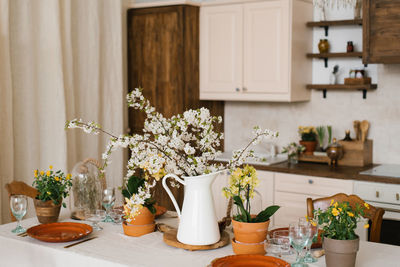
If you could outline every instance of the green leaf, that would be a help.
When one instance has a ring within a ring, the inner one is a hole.
[[[250,222],[250,217],[251,217],[249,213],[245,210],[242,200],[239,196],[233,196],[234,204],[238,206],[243,220],[244,218],[245,222]]]
[[[275,205],[268,207],[262,211],[256,216],[255,221],[256,222],[263,222],[268,221],[271,216],[280,208],[280,206]]]

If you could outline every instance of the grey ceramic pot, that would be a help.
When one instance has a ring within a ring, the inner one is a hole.
[[[324,237],[323,243],[323,247],[325,251],[325,258],[327,267],[354,267],[356,260],[356,256],[359,249],[359,238],[352,240],[337,240]]]

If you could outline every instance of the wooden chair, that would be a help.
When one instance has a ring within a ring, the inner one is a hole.
[[[313,217],[313,211],[317,209],[326,210],[330,205],[332,198],[336,202],[345,202],[343,201],[349,202],[350,206],[355,207],[357,204],[364,205],[365,201],[364,201],[356,195],[348,195],[341,193],[328,197],[316,199],[312,200],[311,198],[307,198],[307,214],[309,217]],[[371,220],[370,230],[369,241],[374,242],[380,242],[380,238],[382,222],[382,218],[385,211],[381,208],[377,208],[369,205],[369,209],[364,210],[365,214],[364,218]]]
[[[38,195],[38,191],[34,188],[21,181],[14,181],[5,185],[5,189],[7,190],[9,198],[9,201],[12,195],[25,195],[33,199]],[[16,221],[15,217],[12,214],[11,210],[10,208],[11,219],[12,221]]]

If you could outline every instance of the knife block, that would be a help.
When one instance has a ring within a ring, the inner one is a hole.
[[[359,141],[337,141],[342,145],[343,149],[343,156],[338,162],[338,166],[348,166],[361,167],[372,164],[373,158],[373,140],[366,140],[365,142]]]

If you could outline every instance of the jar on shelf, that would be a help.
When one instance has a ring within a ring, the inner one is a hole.
[[[105,185],[105,178],[100,179],[99,170],[99,165],[97,161],[93,159],[88,159],[77,163],[74,167],[72,171],[72,185],[73,207],[72,211],[71,218],[76,219],[82,220],[86,219],[85,215],[86,211],[94,211],[97,209],[101,209],[102,190]]]
[[[327,39],[320,39],[320,41],[318,45],[319,52],[322,53],[328,53],[330,48],[330,45]]]

